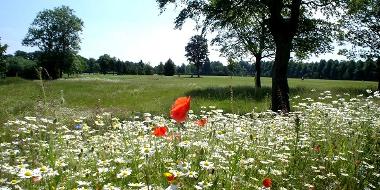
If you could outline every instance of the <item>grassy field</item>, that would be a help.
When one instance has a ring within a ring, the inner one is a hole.
[[[186,76],[175,76],[171,77],[159,76],[140,76],[82,75],[74,78],[51,81],[30,81],[17,78],[8,78],[0,81],[0,107],[0,114],[1,122],[16,116],[39,115],[60,115],[71,116],[86,115],[90,113],[107,111],[112,112],[122,118],[137,112],[147,112],[166,115],[174,99],[180,96],[192,96],[192,109],[196,112],[200,110],[202,106],[215,106],[228,112],[237,113],[246,113],[254,110],[264,111],[270,108],[271,78],[262,78],[263,88],[257,91],[254,89],[254,77],[213,77],[190,78]],[[336,94],[349,93],[355,95],[365,92],[365,88],[375,90],[376,82],[318,80],[308,79],[304,80],[296,79],[289,79],[291,97],[297,96],[317,98],[320,92],[329,90]],[[313,88],[316,92],[310,92]]]
[[[218,189],[260,190],[321,189],[369,189],[380,189],[380,92],[373,92],[377,83],[368,82],[312,80],[289,79],[294,112],[285,115],[262,111],[269,108],[270,79],[263,78],[263,88],[257,92],[253,87],[254,79],[247,77],[206,77],[198,78],[151,76],[120,76],[82,75],[77,78],[48,81],[27,81],[17,78],[9,78],[0,82],[1,97],[0,158],[0,189],[95,189],[112,190],[129,189],[133,190]],[[191,106],[195,113],[188,112],[187,108],[176,109],[187,116],[182,124],[168,117],[171,105],[178,96],[192,96]],[[201,107],[213,105],[218,108]]]

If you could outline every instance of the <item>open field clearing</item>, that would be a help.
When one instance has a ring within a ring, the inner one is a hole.
[[[166,116],[173,100],[180,96],[192,96],[192,108],[197,114],[202,106],[215,106],[230,113],[245,113],[250,112],[254,109],[258,111],[264,111],[270,108],[271,79],[262,77],[263,88],[255,92],[253,77],[213,77],[191,78],[186,77],[142,76],[81,75],[77,78],[49,81],[45,81],[41,88],[41,81],[30,81],[17,78],[8,78],[0,81],[0,108],[0,117],[2,122],[15,116],[39,115],[44,116],[84,116],[93,115],[99,112],[110,111],[122,118],[126,118],[137,112],[143,113],[147,112]],[[336,94],[350,93],[356,95],[365,93],[365,89],[376,89],[376,82],[316,80],[310,79],[303,80],[299,79],[289,79],[290,97],[299,96],[318,99],[319,93],[328,90]],[[297,103],[295,98],[292,102]],[[310,91],[315,88],[315,92]]]

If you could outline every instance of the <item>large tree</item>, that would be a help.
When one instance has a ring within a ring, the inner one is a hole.
[[[347,0],[348,10],[341,21],[343,28],[344,26],[345,31],[342,36],[342,40],[346,41],[354,45],[352,49],[348,50],[340,51],[350,57],[354,57],[358,55],[364,58],[371,59],[377,59],[377,71],[379,83],[378,84],[378,90],[380,90],[380,0]]]
[[[265,22],[269,15],[265,11],[247,11],[245,6],[234,6],[234,1],[219,0],[209,4],[209,14],[208,19],[212,21],[207,21],[207,26],[212,31],[217,31],[217,36],[212,41],[213,46],[214,45],[220,46],[220,52],[230,59],[237,59],[247,58],[251,60],[252,56],[255,60],[255,88],[261,88],[261,63],[264,58],[273,57],[275,48],[273,40],[269,32],[269,30]]]
[[[0,39],[0,77],[2,77],[1,75],[5,73],[7,71],[6,66],[5,57],[5,53],[8,46],[7,44],[2,45],[1,42],[1,37]]]
[[[83,21],[74,14],[74,11],[67,6],[63,6],[52,9],[47,9],[39,12],[30,27],[26,36],[23,41],[23,45],[30,46],[37,46],[43,53],[41,61],[42,66],[46,68],[51,77],[55,79],[62,76],[63,71],[70,67],[71,67],[70,57],[80,49],[80,41],[81,43],[80,33],[83,27]]]
[[[240,10],[244,13],[255,13],[264,12],[267,16],[264,20],[264,24],[267,26],[275,44],[275,59],[272,70],[272,104],[271,109],[274,111],[290,112],[289,95],[289,88],[287,78],[287,70],[292,50],[299,56],[305,56],[311,52],[322,52],[330,50],[331,46],[327,45],[332,42],[333,32],[329,29],[334,24],[321,19],[315,18],[315,13],[321,13],[327,17],[339,12],[340,0],[200,0],[196,1],[188,0],[181,1],[169,0],[156,0],[159,4],[162,11],[168,3],[183,3],[184,7],[176,19],[176,27],[180,28],[186,19],[190,18],[195,20],[202,25],[207,25],[215,20],[210,13],[213,5],[219,2],[220,8],[214,10],[223,15],[230,15],[229,10]],[[204,18],[204,22],[199,22]]]
[[[110,71],[112,70],[112,59],[110,55],[106,54],[105,54],[101,56],[100,56],[97,61],[99,65],[100,69],[100,72],[105,75],[106,74]]]
[[[209,54],[208,48],[207,39],[200,35],[196,35],[192,37],[191,38],[188,44],[186,45],[185,49],[186,53],[185,56],[186,56],[189,62],[194,64],[196,68],[198,79],[200,76],[200,70],[203,64],[207,62],[208,60],[208,52]]]

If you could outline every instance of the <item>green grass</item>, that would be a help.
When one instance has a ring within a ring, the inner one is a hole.
[[[46,100],[43,95],[40,81],[31,81],[18,78],[8,78],[0,81],[0,107],[0,117],[2,122],[15,116],[36,115],[86,115],[91,112],[109,111],[115,113],[121,118],[137,112],[147,112],[167,115],[173,101],[180,96],[192,96],[192,109],[197,112],[201,106],[215,106],[228,112],[239,113],[249,112],[253,109],[260,111],[270,109],[271,78],[262,78],[263,88],[258,91],[254,90],[254,77],[228,77],[204,76],[200,78],[190,78],[186,76],[175,76],[171,77],[159,76],[144,76],[82,75],[77,78],[48,81],[43,82],[46,95]],[[290,96],[300,95],[304,97],[317,98],[320,93],[310,93],[310,89],[316,89],[316,92],[321,92],[329,90],[336,94],[349,93],[354,95],[364,93],[366,89],[376,89],[376,82],[321,80],[307,79],[303,81],[299,79],[289,79]],[[61,89],[63,93],[64,103],[61,102]]]

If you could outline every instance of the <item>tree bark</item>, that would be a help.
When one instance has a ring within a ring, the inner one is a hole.
[[[378,57],[377,60],[377,70],[378,84],[377,90],[380,91],[380,57]]]
[[[256,70],[255,85],[256,88],[261,88],[261,58],[262,60],[261,54],[260,56],[256,56],[255,69]]]
[[[272,70],[272,108],[271,106],[272,111],[276,112],[280,111],[287,114],[290,110],[289,95],[289,88],[287,78],[288,63],[290,58],[291,40],[282,39],[284,40],[279,40],[283,43],[276,44],[276,50],[275,61]]]
[[[197,77],[200,78],[200,66],[197,66]]]

